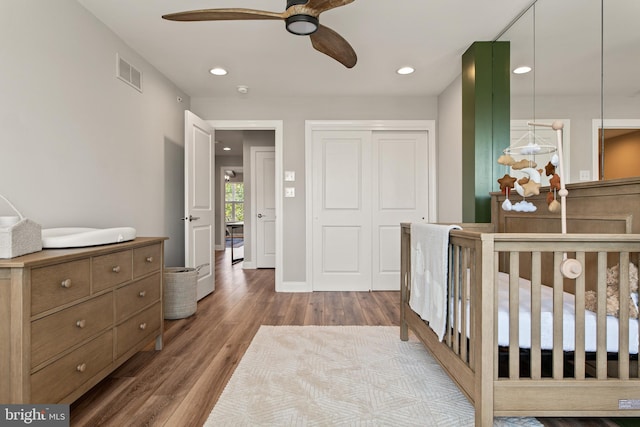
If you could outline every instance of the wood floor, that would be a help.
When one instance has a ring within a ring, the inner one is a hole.
[[[274,292],[274,270],[242,270],[242,263],[231,266],[230,251],[216,253],[216,291],[199,302],[196,314],[187,319],[165,321],[164,347],[163,351],[154,351],[151,345],[128,361],[110,376],[84,395],[71,406],[71,426],[175,426],[179,427],[202,426],[260,325],[399,325],[399,292],[346,292],[278,293]],[[608,419],[540,419],[547,426],[616,426]]]

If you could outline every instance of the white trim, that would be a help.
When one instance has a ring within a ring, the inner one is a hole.
[[[281,292],[310,292],[313,290],[308,286],[307,282],[284,282],[282,285]]]
[[[599,148],[598,132],[602,125],[605,129],[610,128],[636,128],[640,129],[640,119],[592,119],[592,180],[596,181],[600,180]]]
[[[282,180],[283,148],[283,120],[208,120],[207,122],[216,130],[274,130],[275,136],[275,167],[276,181],[275,185],[276,207],[276,258],[275,281],[275,291],[280,293],[283,279],[283,203],[282,196],[283,184]],[[243,261],[243,269],[255,269],[255,262],[249,261]],[[255,209],[252,203],[251,210]],[[254,211],[247,214],[253,215]]]
[[[305,158],[306,228],[306,275],[307,279],[306,287],[309,292],[313,290],[313,274],[312,240],[313,220],[312,216],[313,210],[312,164],[313,158],[312,153],[313,131],[319,131],[339,130],[400,131],[404,130],[425,131],[428,135],[428,142],[427,165],[429,176],[428,193],[428,216],[425,220],[429,222],[437,222],[437,185],[436,126],[436,120],[305,120]]]

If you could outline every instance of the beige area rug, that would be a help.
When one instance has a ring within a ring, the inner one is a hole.
[[[205,424],[206,427],[239,426],[474,426],[474,409],[468,401],[415,337],[406,342],[399,340],[399,327],[365,326],[261,326]],[[535,418],[496,418],[496,426],[542,426]]]

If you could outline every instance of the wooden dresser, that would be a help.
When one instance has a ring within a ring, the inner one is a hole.
[[[87,248],[46,250],[11,259],[0,260],[0,379],[0,403],[71,403],[137,352],[154,340],[156,349],[161,350],[163,328],[162,293],[164,258],[164,238],[138,238],[133,241]]]

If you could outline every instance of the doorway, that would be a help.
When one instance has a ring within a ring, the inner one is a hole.
[[[234,130],[238,131],[261,130],[270,130],[274,132],[275,159],[274,158],[275,180],[275,211],[280,214],[283,208],[282,201],[282,180],[277,178],[282,176],[283,142],[283,122],[274,120],[208,120],[208,122],[214,130]],[[283,239],[282,215],[276,215],[274,232],[275,236],[275,290],[280,291],[282,287],[283,275],[283,259],[282,255]],[[255,211],[255,205],[246,206],[245,215],[245,232],[249,233],[254,242],[256,238],[254,235],[255,231],[255,227],[251,227],[252,220],[257,217],[258,212]],[[246,247],[245,252],[245,260],[243,264],[243,268],[248,269],[256,268],[255,259],[253,248]],[[245,166],[245,173],[248,173]]]
[[[640,120],[635,119],[613,120],[607,120],[593,119],[593,176],[596,180],[625,178],[640,176],[640,167],[637,161],[640,156]]]

